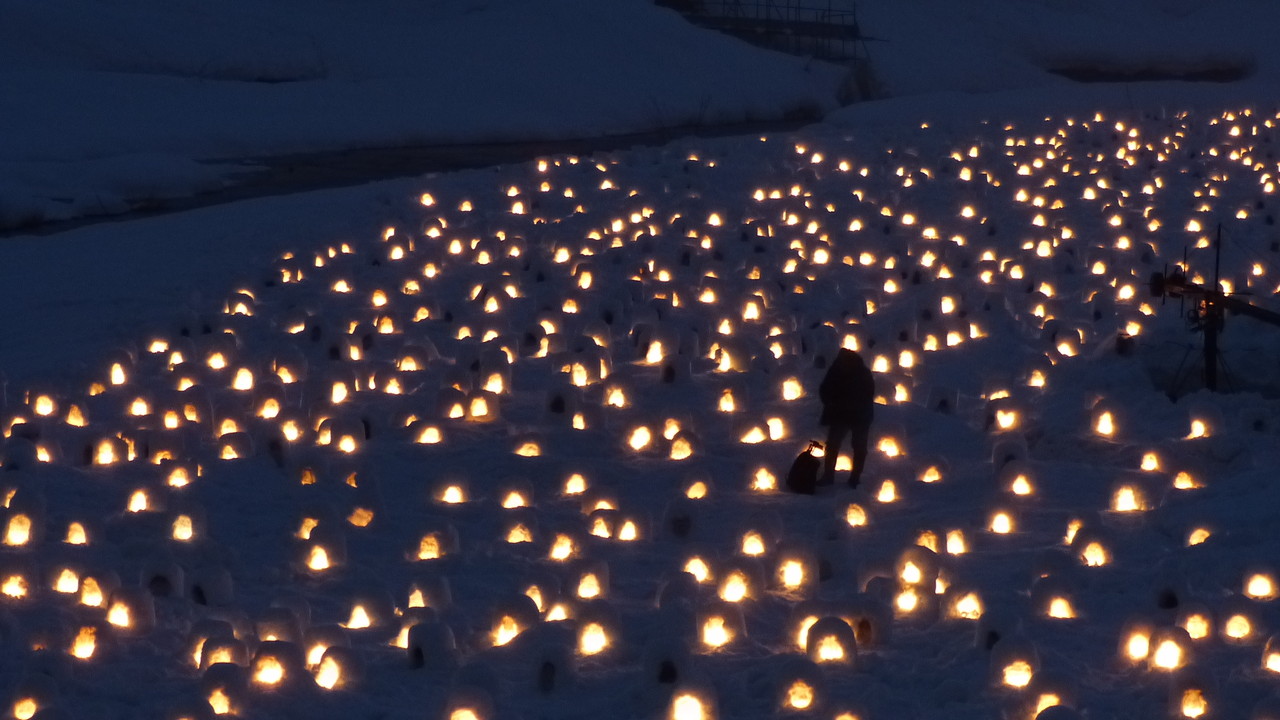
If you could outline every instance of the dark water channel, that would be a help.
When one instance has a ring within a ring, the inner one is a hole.
[[[364,184],[385,180],[524,162],[553,155],[578,155],[664,145],[685,137],[721,137],[792,132],[822,118],[806,115],[775,121],[706,126],[683,126],[630,134],[573,139],[516,142],[364,148],[262,157],[209,159],[210,165],[243,166],[244,171],[231,173],[227,187],[186,197],[130,200],[131,208],[124,212],[37,223],[0,231],[0,237],[22,235],[50,235],[101,223],[126,221],[252,199]]]

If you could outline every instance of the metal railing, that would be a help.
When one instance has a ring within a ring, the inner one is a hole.
[[[752,43],[795,54],[808,55],[837,62],[854,61],[866,58],[865,38],[861,32],[855,11],[835,5],[829,1],[823,6],[811,0],[669,0],[663,4],[674,8],[698,25],[735,35]]]

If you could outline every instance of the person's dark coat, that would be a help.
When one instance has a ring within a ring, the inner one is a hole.
[[[840,425],[858,427],[870,426],[874,410],[875,384],[871,371],[857,352],[847,349],[841,349],[829,368],[819,388],[819,396],[823,406],[820,421],[823,426]]]

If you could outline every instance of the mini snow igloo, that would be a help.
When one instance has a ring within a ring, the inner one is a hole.
[[[898,622],[917,627],[927,627],[933,624],[941,614],[940,599],[934,584],[915,584],[907,583],[895,578],[877,577],[867,582],[866,594],[890,594],[893,615]]]
[[[1144,618],[1134,618],[1127,621],[1122,625],[1118,639],[1116,653],[1120,664],[1127,667],[1144,666],[1150,661],[1154,647],[1152,642],[1158,626],[1157,622]],[[1165,664],[1181,665],[1182,654],[1175,640],[1174,645],[1166,649]],[[1175,653],[1177,662],[1172,663]],[[1186,640],[1191,641],[1189,635]]]
[[[306,667],[304,650],[294,642],[280,640],[259,642],[250,665],[250,675],[254,687],[260,691],[281,692],[296,692],[304,683],[313,680]]]
[[[1179,604],[1175,624],[1185,630],[1192,641],[1197,643],[1213,639],[1217,625],[1214,612],[1206,604],[1198,602],[1185,602]]]
[[[144,637],[154,629],[156,622],[156,614],[153,596],[146,588],[132,587],[124,587],[115,589],[107,603],[107,621],[118,631],[131,636]]]
[[[998,469],[996,473],[996,487],[1000,492],[1010,496],[1021,497],[1031,497],[1035,495],[1037,485],[1035,468],[1030,463],[1024,460],[1011,460]]]
[[[337,452],[346,455],[355,454],[369,438],[369,427],[361,417],[351,414],[339,413],[321,420],[316,427],[316,444],[323,447],[328,447]]]
[[[255,633],[260,641],[272,641],[277,640],[295,643],[301,643],[303,636],[302,622],[294,611],[285,607],[272,607],[265,610],[255,623]]]
[[[179,500],[176,507],[171,508],[168,535],[174,542],[183,544],[196,543],[204,541],[207,533],[207,521],[203,507]]]
[[[78,593],[78,603],[86,607],[106,608],[108,598],[115,593],[120,586],[120,579],[114,571],[94,568],[80,573],[78,580],[78,590],[72,591]],[[9,584],[14,577],[10,571],[3,574],[5,584]]]
[[[1223,715],[1216,710],[1217,704],[1221,699],[1216,682],[1210,673],[1200,668],[1186,667],[1173,674],[1168,687],[1168,712],[1171,717],[1192,719],[1222,717]]]
[[[524,432],[519,434],[510,442],[511,452],[518,456],[528,458],[534,458],[542,456],[545,451],[546,440],[542,434],[537,432]]]
[[[703,471],[696,471],[684,479],[683,492],[684,497],[692,501],[697,501],[705,499],[712,495],[714,488],[714,481],[711,475]]]
[[[714,686],[709,680],[694,676],[675,681],[666,710],[665,720],[716,720],[718,716],[717,697]]]
[[[681,461],[686,460],[701,452],[703,448],[702,441],[698,434],[689,429],[682,423],[673,418],[669,418],[664,422],[663,437],[670,442],[667,455],[668,459],[675,461]]]
[[[1263,649],[1261,657],[1261,668],[1269,673],[1280,674],[1280,635],[1272,635],[1267,641]]]
[[[1255,565],[1246,569],[1243,575],[1241,592],[1246,597],[1259,602],[1265,602],[1275,600],[1280,593],[1278,589],[1276,573],[1270,566]]]
[[[738,553],[747,557],[765,557],[774,553],[778,545],[783,529],[781,519],[775,514],[767,512],[755,514],[746,520],[738,535],[739,539]]]
[[[438,424],[424,419],[420,419],[415,417],[406,424],[408,435],[412,442],[423,445],[434,445],[445,442],[445,435]]]
[[[826,616],[816,620],[807,630],[805,651],[811,661],[819,664],[828,665],[854,666],[857,659],[857,644],[853,629],[842,617]]]
[[[413,341],[404,343],[394,357],[395,368],[402,373],[417,373],[424,372],[441,362],[441,357],[436,345],[427,337],[415,337]]]
[[[574,589],[574,595],[583,601],[603,600],[608,597],[609,585],[609,568],[607,563],[601,559],[578,561],[570,573],[570,584]]]
[[[899,555],[894,565],[894,573],[902,587],[920,588],[923,592],[934,592],[938,582],[941,570],[939,557],[936,551],[930,549],[917,544],[905,548]]]
[[[126,462],[131,458],[129,445],[123,437],[102,437],[89,444],[84,450],[85,464],[100,468],[107,468],[117,464]]]
[[[588,513],[589,533],[590,537],[621,542],[633,542],[639,539],[646,533],[646,524],[641,517],[633,514],[629,515],[612,508],[598,508]]]
[[[345,532],[339,522],[331,518],[322,520],[319,513],[305,515],[301,518],[296,536],[303,541],[296,545],[295,559],[294,563],[299,572],[305,575],[321,575],[345,565],[347,553]]]
[[[544,412],[543,421],[553,426],[570,427],[580,430],[595,426],[600,426],[598,422],[588,422],[593,419],[598,421],[597,412],[585,401],[583,392],[572,384],[562,381],[553,383],[546,391],[543,407]]]
[[[0,522],[3,528],[2,545],[11,548],[37,548],[42,542],[47,521],[46,512],[46,504],[43,494],[38,488],[28,485],[19,485],[8,498],[6,506],[0,514]]]
[[[456,643],[454,633],[448,624],[437,621],[425,621],[413,625],[409,629],[405,650],[409,667],[415,669],[423,669],[434,672],[446,672],[453,669],[458,661]]]
[[[983,600],[977,589],[970,586],[959,584],[951,584],[943,595],[942,604],[944,617],[950,620],[976,621],[983,617],[985,608]]]
[[[999,472],[1008,464],[1016,461],[1026,463],[1031,459],[1025,436],[1021,432],[1011,431],[996,436],[991,445],[991,461],[995,470]]]
[[[1016,638],[1002,638],[992,647],[989,660],[990,674],[994,686],[1015,690],[1021,690],[1029,686],[1040,667],[1039,657],[1034,647],[1028,640]]]
[[[459,535],[453,524],[437,519],[431,522],[425,523],[415,535],[415,539],[406,553],[406,557],[412,561],[432,561],[447,557],[458,552],[460,545]],[[448,488],[458,487],[450,484],[443,492],[449,492]]]
[[[102,622],[86,622],[73,625],[74,633],[65,645],[67,653],[73,658],[79,661],[89,661],[95,659],[102,662],[110,662],[114,656],[118,643],[114,634]]]
[[[507,511],[501,516],[499,534],[501,541],[510,546],[519,546],[524,549],[524,554],[532,554],[536,552],[534,540],[541,537],[537,512],[531,509],[519,507]]]
[[[1149,638],[1146,659],[1147,666],[1150,670],[1162,672],[1174,672],[1190,664],[1193,651],[1192,642],[1186,631],[1179,627],[1161,627],[1152,631]],[[1140,642],[1130,635],[1132,647],[1126,646],[1127,651],[1132,651],[1131,658],[1140,648]]]
[[[700,647],[703,652],[713,652],[732,645],[746,638],[746,626],[741,609],[738,604],[722,601],[703,604],[697,611],[697,633]]]
[[[212,655],[206,655],[206,649],[212,651],[217,642],[226,641],[236,641],[235,630],[230,622],[214,618],[205,618],[194,623],[187,635],[185,649],[186,654],[195,668],[202,669],[214,663]],[[237,656],[227,653],[220,656],[218,662],[235,662]],[[245,659],[243,652],[238,656],[242,663]],[[209,645],[210,641],[214,641],[215,645]]]
[[[1118,540],[1109,529],[1097,523],[1085,524],[1077,520],[1068,525],[1067,541],[1071,551],[1083,565],[1092,568],[1102,567],[1111,564],[1114,548],[1119,546]]]
[[[778,711],[784,714],[805,713],[818,713],[826,706],[826,677],[818,664],[806,658],[788,658],[775,673],[775,705]]]
[[[227,568],[218,563],[207,563],[198,566],[187,574],[187,595],[195,604],[216,607],[230,606],[234,599],[234,586],[231,574]]]
[[[701,552],[690,553],[682,571],[669,572],[664,575],[656,594],[656,604],[659,609],[684,609],[691,608],[696,604],[700,594],[699,585],[711,584],[713,577],[707,558],[709,554]]]
[[[1025,432],[1030,429],[1030,415],[1028,407],[1018,400],[1006,395],[996,399],[988,400],[983,428],[990,432],[996,434],[1008,432]]]
[[[890,586],[886,585],[888,592],[880,593],[871,587],[871,591],[856,595],[829,611],[812,614],[816,617],[833,615],[843,618],[854,632],[856,642],[860,648],[875,648],[887,646],[892,637],[896,610]]]
[[[1038,720],[1042,718],[1059,717],[1057,713],[1063,713],[1063,718],[1078,718],[1074,711],[1079,695],[1076,684],[1069,676],[1049,670],[1043,670],[1036,673],[1023,692],[1018,713],[1013,716],[1031,718]]]
[[[1112,483],[1110,488],[1107,518],[1113,522],[1121,522],[1126,524],[1138,521],[1143,513],[1159,506],[1167,489],[1171,484],[1168,477],[1152,472],[1126,472],[1120,474]]]
[[[1100,398],[1094,405],[1090,413],[1090,427],[1094,435],[1102,439],[1111,440],[1118,440],[1125,436],[1124,430],[1128,425],[1129,419],[1124,416],[1120,408],[1112,403]]]
[[[1255,602],[1239,596],[1225,598],[1219,609],[1219,637],[1226,645],[1243,646],[1256,645],[1267,632],[1265,621],[1266,617]]]
[[[499,647],[508,644],[527,629],[542,621],[537,605],[530,597],[522,594],[510,597],[496,605],[489,613],[492,620],[487,636],[490,646]]]
[[[950,464],[947,459],[939,454],[927,454],[916,458],[914,464],[916,468],[914,475],[917,481],[926,484],[942,483],[948,475],[950,468]]]
[[[1056,620],[1068,620],[1075,619],[1078,614],[1073,598],[1073,583],[1065,579],[1051,576],[1038,578],[1032,585],[1030,592],[1031,607],[1038,617]]]
[[[453,473],[449,473],[435,481],[430,492],[430,497],[435,504],[443,509],[447,509],[451,506],[461,506],[474,500],[470,491],[470,483],[467,477]]]
[[[577,628],[570,628],[571,623],[544,623],[531,628],[522,639],[525,645],[528,662],[522,662],[516,679],[519,686],[548,697],[572,697],[578,687],[579,676],[577,666],[582,659],[591,657],[607,650],[607,644],[603,646],[598,644],[602,637],[607,638],[603,624],[589,622]]]
[[[500,720],[492,699],[493,693],[481,684],[461,684],[450,691],[441,720]]]
[[[755,599],[765,588],[763,567],[756,558],[744,557],[728,559],[720,570],[716,593],[721,600],[734,603]]]
[[[616,646],[619,640],[619,632],[622,626],[619,618],[613,608],[606,601],[596,600],[583,603],[574,616],[575,634],[574,646],[580,662],[589,658],[594,661],[603,659],[618,653]]]
[[[254,444],[252,434],[242,431],[223,434],[218,439],[218,458],[225,461],[251,458],[254,454]]]
[[[62,695],[57,680],[44,674],[32,673],[21,678],[13,689],[12,694],[13,701],[9,708],[10,715],[17,720],[29,720],[37,717],[37,712],[40,718],[59,716],[57,699]]]
[[[849,503],[845,508],[843,514],[844,524],[851,528],[857,529],[866,527],[869,521],[868,515],[864,507],[858,503]]]
[[[364,676],[364,670],[360,656],[354,649],[347,646],[334,644],[328,647],[311,669],[315,684],[325,690],[335,691],[347,690],[359,686]]]
[[[740,443],[748,445],[755,445],[768,442],[775,442],[787,439],[789,434],[785,419],[779,416],[769,416],[762,419],[739,418],[735,424],[734,434]]]
[[[244,642],[238,639],[234,635],[218,633],[199,642],[193,652],[198,658],[200,669],[207,674],[212,669],[220,665],[233,665],[241,667],[248,667],[250,660],[250,654]]]
[[[810,597],[816,594],[819,580],[819,564],[815,553],[804,544],[782,544],[773,555],[773,569],[771,587],[774,591],[786,596],[794,598]]]
[[[138,574],[139,587],[145,588],[153,597],[164,598],[184,594],[187,586],[184,569],[169,553],[167,548],[157,548],[142,559],[142,564]]]
[[[986,525],[987,537],[995,537],[998,541],[1000,536],[1007,536],[1019,532],[1018,517],[1018,512],[1015,505],[1011,502],[1003,501],[998,501],[993,504],[992,509],[988,511]]]
[[[377,582],[369,581],[364,583],[362,588],[352,593],[352,597],[346,619],[339,624],[355,635],[366,637],[382,637],[393,634],[395,629],[395,605],[389,593],[376,587]]]
[[[773,493],[778,491],[778,480],[777,475],[774,470],[767,466],[761,465],[749,471],[750,475],[747,482],[747,487],[751,492],[764,494]]]

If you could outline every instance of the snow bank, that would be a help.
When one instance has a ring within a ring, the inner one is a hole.
[[[222,3],[215,13],[200,3],[137,1],[109,5],[87,1],[53,6],[6,1],[0,10],[8,20],[0,30],[0,80],[7,89],[0,103],[7,130],[0,144],[0,160],[11,164],[0,189],[5,226],[116,208],[103,197],[120,197],[126,207],[144,203],[152,195],[131,183],[146,173],[160,172],[172,194],[206,189],[212,172],[189,176],[196,162],[364,147],[591,137],[668,127],[761,121],[832,109],[842,68],[766,51],[688,25],[677,15],[639,0],[602,4],[577,0],[448,5],[389,0],[372,5],[331,0]]]
[[[904,4],[883,0],[870,0],[857,3],[864,34],[884,41],[869,44],[876,73],[893,96],[945,91],[979,94],[999,90],[1066,87],[1071,84],[1051,71],[1070,68],[1089,69],[1117,74],[1151,71],[1172,75],[1217,69],[1241,71],[1259,89],[1275,83],[1280,69],[1272,48],[1271,30],[1280,19],[1280,11],[1271,3],[1248,0],[1208,3],[1191,0],[1146,0],[1077,2],[994,0],[978,3],[956,3],[934,0]]]

